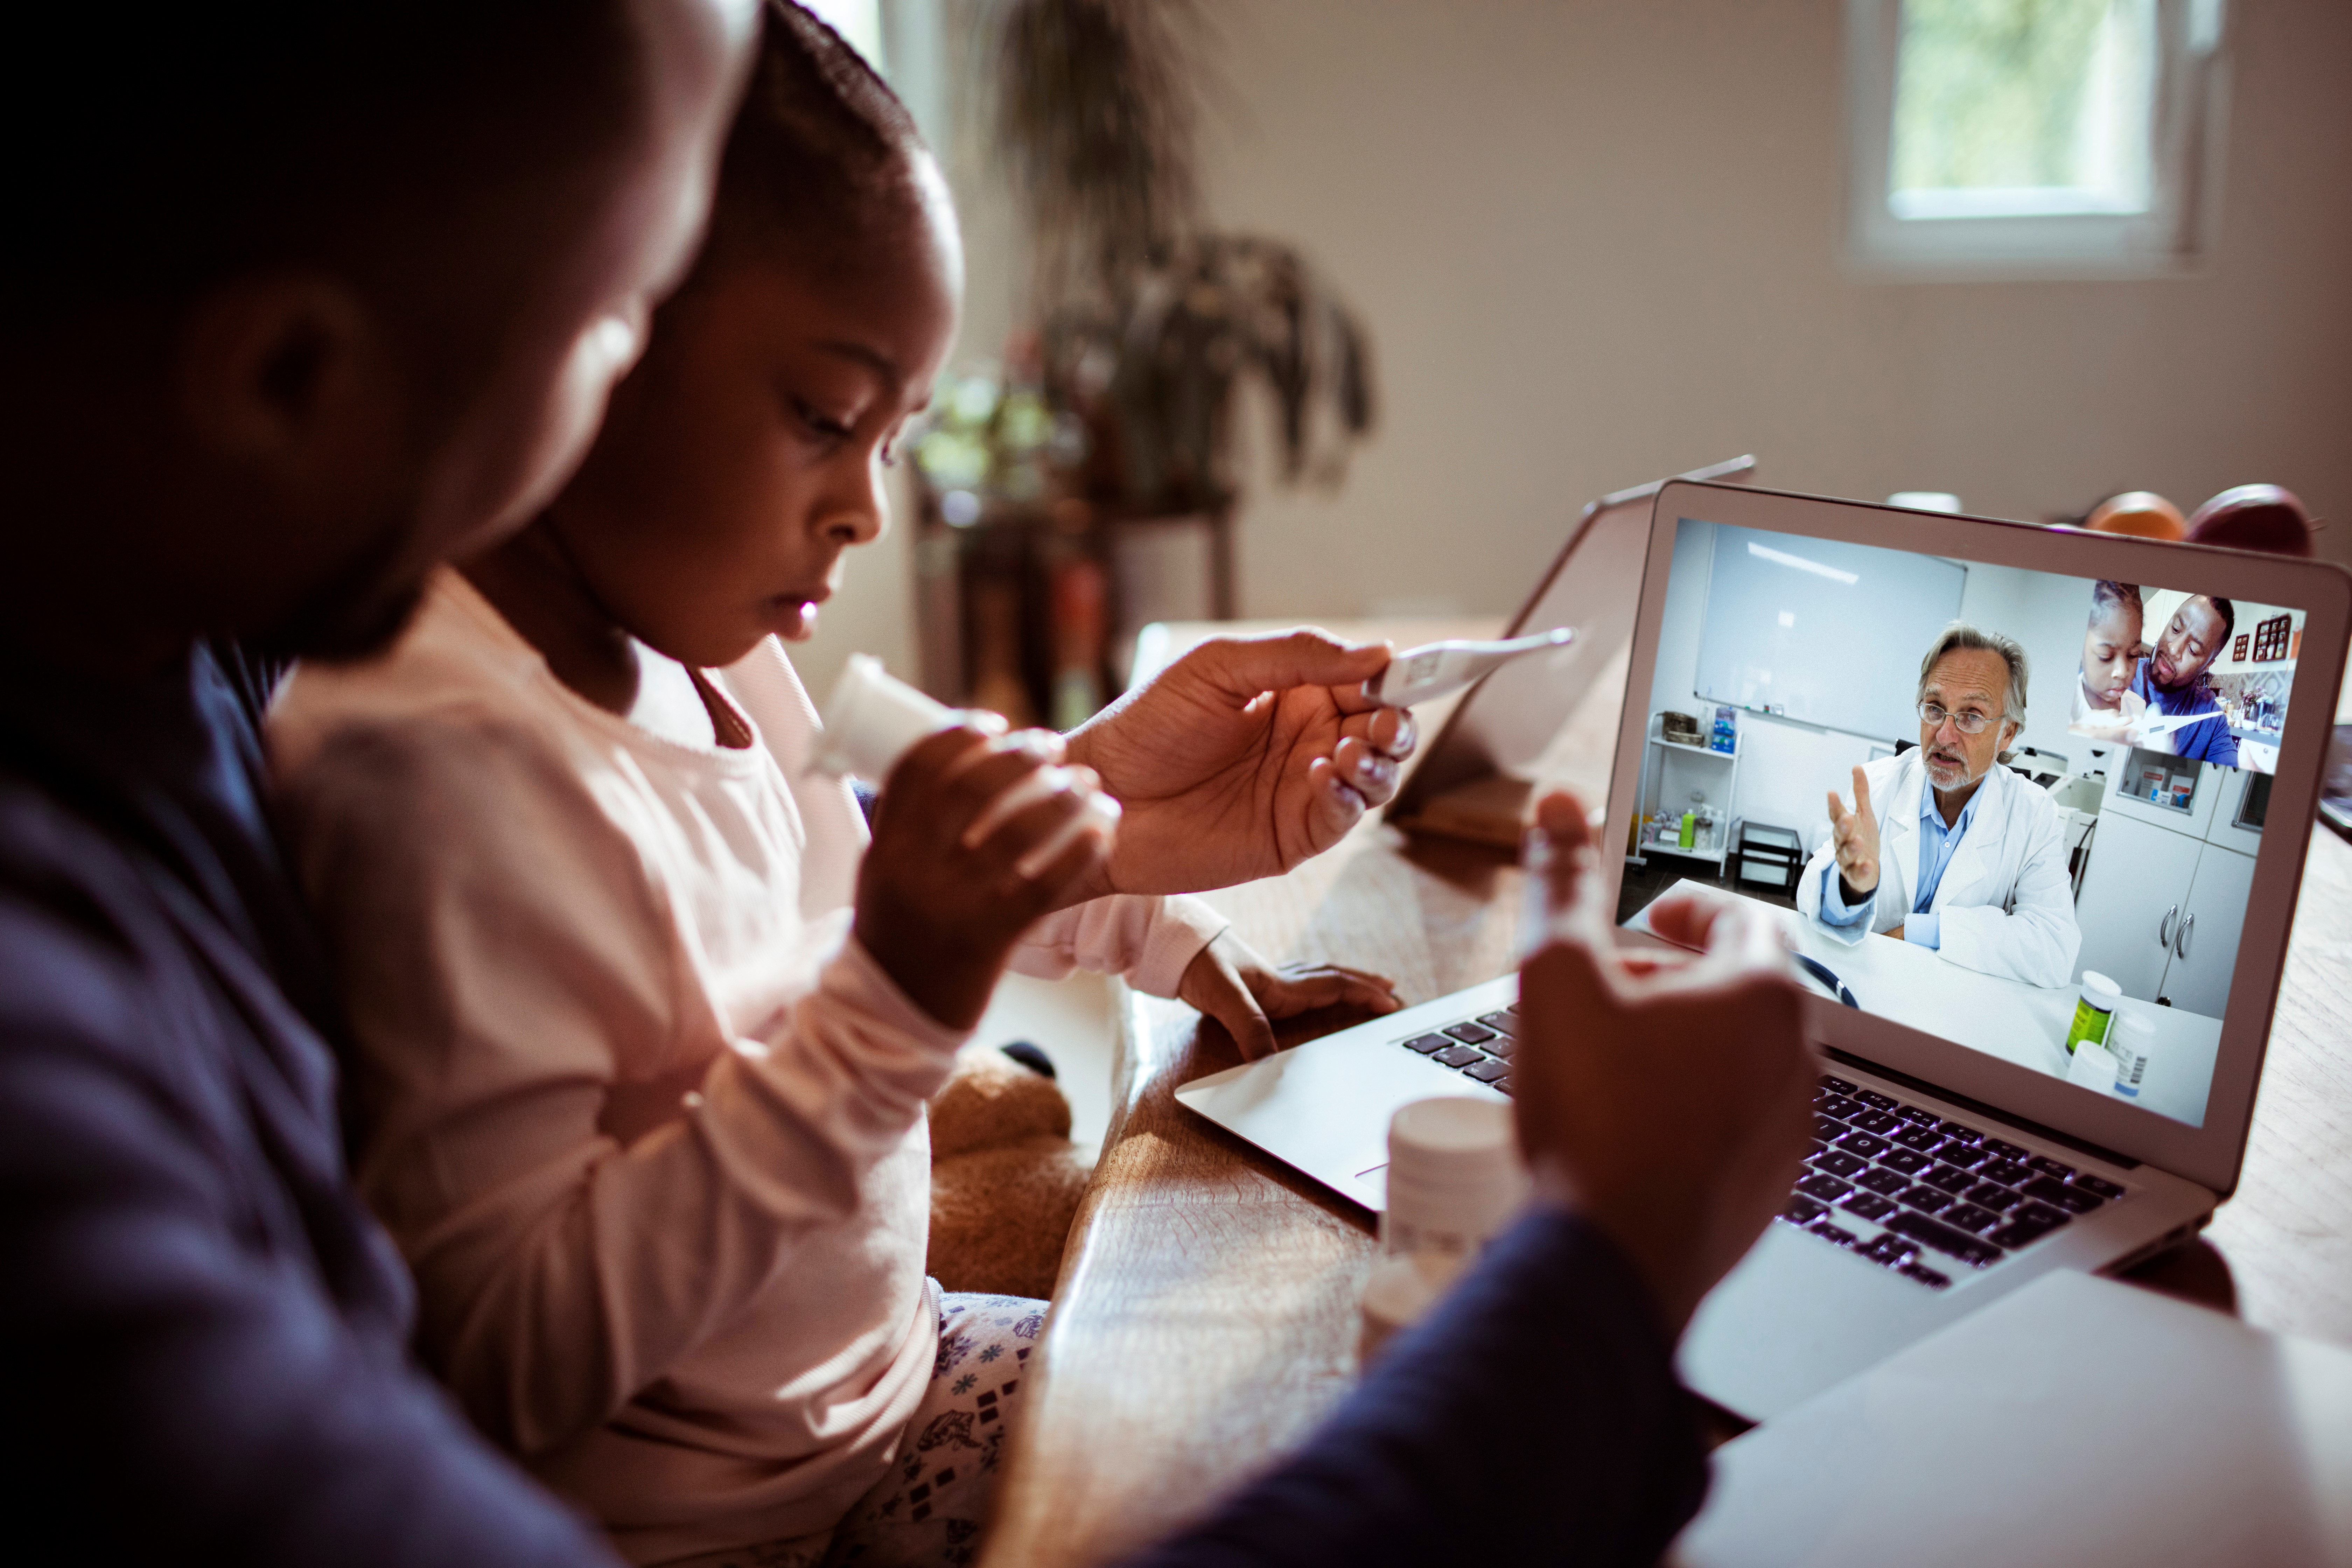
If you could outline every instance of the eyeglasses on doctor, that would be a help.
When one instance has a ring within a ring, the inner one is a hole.
[[[1923,723],[1939,729],[1948,718],[1962,734],[1977,735],[2006,716],[1998,714],[1986,714],[1973,711],[1952,712],[1931,701],[1922,701],[1917,706],[1917,713]]]

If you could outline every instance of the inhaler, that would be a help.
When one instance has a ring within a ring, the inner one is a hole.
[[[856,775],[879,785],[907,752],[925,737],[962,721],[960,713],[888,674],[878,658],[853,654],[822,712],[823,731],[810,765],[814,771],[835,776]],[[1015,870],[1025,879],[1034,877],[1088,830],[1097,831],[1108,846],[1121,816],[1119,802],[1098,789],[1087,793],[1080,812],[1017,861]],[[1070,786],[1074,773],[1067,767],[1049,766],[1038,770],[990,803],[967,837],[976,844],[1004,820]]]

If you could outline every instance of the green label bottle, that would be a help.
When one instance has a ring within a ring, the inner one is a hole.
[[[2102,973],[2086,970],[2083,974],[2081,994],[2063,1046],[2070,1058],[2082,1042],[2105,1045],[2121,994],[2116,983]]]

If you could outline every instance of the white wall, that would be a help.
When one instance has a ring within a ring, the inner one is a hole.
[[[2352,558],[2351,299],[2345,258],[2352,253],[2352,7],[2336,0],[2242,0],[2235,11],[2235,74],[2220,248],[2210,276],[2188,280],[1956,285],[1858,282],[1842,267],[1842,15],[1840,0],[1267,0],[1226,8],[1235,113],[1211,162],[1219,221],[1295,237],[1327,264],[1372,321],[1388,396],[1384,434],[1339,500],[1271,498],[1251,510],[1241,550],[1247,613],[1354,611],[1389,595],[1446,595],[1471,608],[1506,607],[1580,500],[1596,492],[1752,448],[1772,486],[1873,498],[1904,487],[1954,489],[1973,510],[2024,518],[2081,508],[2113,489],[2147,486],[2189,505],[2228,484],[2270,478],[2340,520],[2326,547]],[[1466,524],[1488,547],[1466,552],[1449,535]]]
[[[2345,258],[2352,254],[2352,6],[2338,0],[2241,0],[2232,5],[2235,64],[2220,247],[2207,276],[2176,280],[1961,285],[1862,282],[1843,267],[1843,0],[1227,0],[1219,6],[1227,108],[1206,149],[1209,202],[1218,224],[1295,239],[1325,266],[1370,321],[1385,395],[1381,431],[1339,496],[1261,494],[1245,511],[1239,543],[1244,614],[1339,616],[1391,605],[1507,611],[1583,500],[1597,493],[1752,448],[1771,486],[1868,498],[1902,489],[1950,489],[1976,510],[2022,518],[2078,510],[2116,488],[2151,487],[2185,504],[2251,479],[2287,483],[2336,523],[2322,548],[2352,559],[2352,293]],[[1019,262],[1003,200],[969,144],[955,170],[974,254],[967,345],[989,353],[1011,326]]]
[[[1744,710],[1738,714],[1739,757],[1729,815],[1794,830],[1811,843],[1816,825],[1826,825],[1826,792],[1832,787],[1851,800],[1850,769],[1867,761],[1874,744],[1890,749],[1894,736],[1871,739]],[[1696,670],[1717,525],[1707,521],[1685,521],[1677,531],[1648,711],[1676,710],[1699,718],[1703,731],[1711,721],[1713,706],[1696,696]],[[1661,809],[1679,808],[1683,800],[1660,799]]]

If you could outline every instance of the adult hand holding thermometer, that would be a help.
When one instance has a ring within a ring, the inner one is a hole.
[[[821,742],[809,764],[814,771],[836,776],[853,775],[881,784],[906,752],[929,735],[963,721],[963,715],[888,675],[877,658],[853,654],[823,711]],[[1023,878],[1034,878],[1086,832],[1097,832],[1108,847],[1122,815],[1118,801],[1098,789],[1088,787],[1079,812],[1014,864]],[[1000,824],[1064,790],[1078,786],[1078,774],[1066,766],[1047,766],[1035,770],[989,804],[964,836],[968,847],[982,842]]]
[[[1456,691],[1470,685],[1509,660],[1537,651],[1565,647],[1578,635],[1573,627],[1561,627],[1549,632],[1502,641],[1444,640],[1397,652],[1382,675],[1364,680],[1361,690],[1365,699],[1385,706],[1406,707]]]

